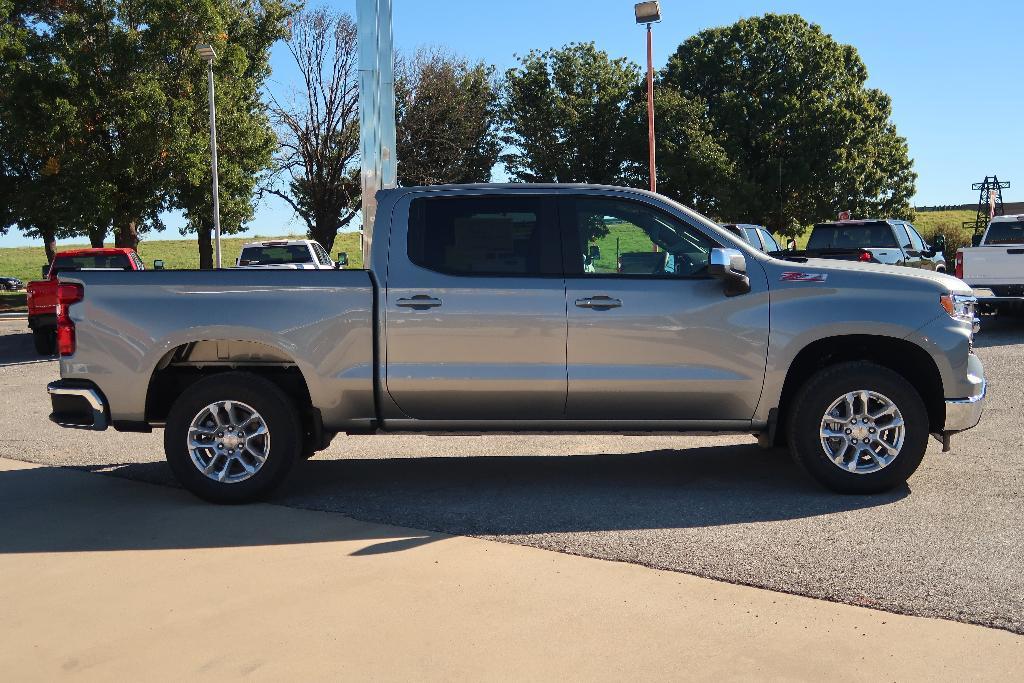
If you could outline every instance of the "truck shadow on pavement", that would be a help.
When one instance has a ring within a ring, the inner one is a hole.
[[[127,482],[61,467],[41,467],[0,471],[0,554],[78,552],[267,546],[343,541],[356,542],[356,549],[340,551],[355,556],[401,551],[446,538],[442,535],[360,523],[340,515],[320,515],[268,505],[216,506],[205,503],[178,489]]]
[[[998,315],[1000,316],[987,316],[982,319],[981,330],[975,337],[975,346],[980,348],[1015,345],[1020,344],[1024,336],[1024,316]]]
[[[38,355],[35,351],[31,333],[0,334],[0,367],[46,362],[57,360],[55,356],[46,357]]]
[[[677,451],[663,450],[627,454],[560,456],[488,456],[313,460],[297,465],[290,480],[269,502],[281,506],[339,513],[357,520],[452,534],[500,537],[548,533],[704,527],[813,517],[890,504],[908,495],[907,487],[876,496],[841,496],[819,488],[782,453],[761,451],[756,445],[722,445]],[[53,514],[77,495],[67,477],[88,477],[82,472],[57,467],[0,472],[0,516],[5,520],[0,535],[0,553],[288,544],[341,540],[331,536],[348,527],[325,522],[314,526],[253,523],[246,511],[273,518],[273,506],[217,506],[202,502],[180,490],[120,485],[111,477],[99,477],[112,498],[76,503],[55,518]],[[165,462],[87,468],[158,484],[173,484]],[[363,549],[358,554],[399,551],[436,540],[432,533],[411,532],[396,539],[391,529],[391,539]],[[217,533],[214,523],[239,518]],[[42,516],[23,514],[28,505]]]

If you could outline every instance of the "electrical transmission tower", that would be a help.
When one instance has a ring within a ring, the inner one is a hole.
[[[979,197],[976,217],[974,221],[963,221],[963,227],[973,229],[975,235],[985,230],[991,218],[1004,213],[1002,194],[1002,189],[1010,187],[1010,181],[999,181],[997,176],[985,176],[984,181],[972,184],[972,189],[979,192]]]

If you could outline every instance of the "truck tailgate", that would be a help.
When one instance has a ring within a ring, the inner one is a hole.
[[[113,420],[134,421],[143,420],[149,381],[158,365],[169,362],[174,350],[197,341],[246,341],[269,346],[300,369],[315,407],[320,408],[326,425],[352,416],[373,416],[374,354],[374,285],[369,271],[353,270],[233,269],[212,271],[70,272],[59,275],[60,282],[80,282],[84,287],[84,299],[68,309],[76,328],[77,346],[74,355],[61,358],[61,378],[89,380],[97,384],[108,399]]]
[[[963,267],[963,279],[972,286],[1002,285],[1024,285],[1024,245],[993,245],[968,248],[962,249]]]

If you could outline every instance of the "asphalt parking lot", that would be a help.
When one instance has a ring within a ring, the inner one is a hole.
[[[746,436],[629,437],[603,436],[450,437],[338,437],[330,449],[300,467],[272,502],[287,506],[339,512],[356,519],[487,538],[587,556],[621,561],[908,614],[946,618],[1024,632],[1024,433],[1021,416],[1024,392],[1024,319],[987,319],[977,343],[990,381],[990,403],[980,427],[954,440],[953,453],[944,454],[935,442],[908,488],[877,496],[843,497],[820,490],[781,453],[760,451]],[[173,483],[162,458],[161,433],[142,435],[63,430],[49,423],[45,383],[57,377],[56,361],[36,359],[23,320],[0,321],[0,457],[92,470],[164,484]]]

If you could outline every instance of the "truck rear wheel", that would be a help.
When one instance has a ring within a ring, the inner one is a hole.
[[[256,500],[266,495],[283,481],[302,451],[303,432],[294,404],[275,384],[257,375],[243,372],[228,372],[207,377],[188,387],[173,405],[168,416],[164,435],[165,457],[174,474],[182,486],[200,498],[217,503],[240,503]]]
[[[862,494],[883,492],[905,483],[921,463],[926,450],[929,431],[928,413],[920,396],[908,381],[893,371],[869,362],[848,362],[825,368],[810,378],[796,395],[789,421],[789,441],[793,456],[797,463],[823,485],[837,492]]]
[[[50,356],[56,354],[56,329],[49,327],[39,327],[32,330],[34,346],[37,354],[44,356]]]

